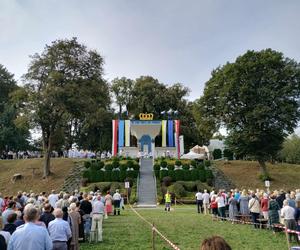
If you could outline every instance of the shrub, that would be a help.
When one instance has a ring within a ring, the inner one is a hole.
[[[89,180],[87,179],[89,178],[82,178],[81,181],[81,185],[82,187],[86,187]]]
[[[224,154],[224,158],[225,157],[229,160],[233,160],[233,152],[232,151],[228,149],[224,149],[223,154]]]
[[[85,169],[86,168],[90,168],[91,164],[91,162],[89,161],[85,161],[84,164]]]
[[[120,175],[119,178],[120,176],[120,181],[123,182],[124,182],[124,179],[125,181],[127,174],[125,169],[125,171],[123,170],[120,171]]]
[[[129,177],[126,177],[125,180],[125,182],[129,182],[130,183],[130,187],[134,186],[133,185],[133,179]]]
[[[180,184],[180,183],[176,183],[172,185],[168,188],[171,193],[174,193],[177,198],[180,198],[185,196],[186,194],[186,192],[183,186],[183,185]]]
[[[135,177],[135,171],[133,170],[127,170],[126,173],[127,173],[126,177],[129,177],[134,179]]]
[[[213,179],[214,178],[213,173],[211,170],[206,170],[205,173],[206,179]]]
[[[99,169],[102,169],[104,166],[105,165],[103,161],[97,161],[98,165],[99,165]]]
[[[103,193],[105,193],[110,189],[111,183],[109,182],[103,182],[95,184],[94,189],[99,190]]]
[[[180,160],[176,160],[175,163],[175,165],[179,166],[183,165],[182,164]]]
[[[195,169],[189,171],[190,173],[190,180],[195,181],[199,179],[199,170]]]
[[[156,178],[159,178],[160,176],[160,170],[154,170]]]
[[[204,170],[198,170],[199,172],[199,179],[201,182],[205,182],[206,180],[206,174]]]
[[[174,164],[170,164],[167,166],[168,170],[174,170],[175,167]]]
[[[189,192],[193,192],[197,191],[197,187],[196,182],[192,182],[188,181],[189,182],[185,181],[179,181],[181,182],[177,182],[180,183],[182,186],[183,184],[184,189]]]
[[[216,159],[221,159],[222,157],[222,153],[221,149],[214,149],[213,152],[213,157],[216,161]]]
[[[154,166],[154,170],[158,170],[159,172],[160,168],[160,165],[157,163],[155,163]]]
[[[97,163],[97,162],[93,163],[92,163],[90,167],[90,171],[96,171],[100,169]]]
[[[107,171],[111,171],[113,169],[112,164],[106,164],[105,167],[106,172]]]
[[[187,169],[183,170],[184,176],[185,177],[182,179],[180,180],[189,181],[191,180],[191,174],[190,170],[185,170]]]
[[[164,177],[168,176],[168,170],[160,170],[160,177],[161,181]]]
[[[111,170],[107,170],[105,171],[104,172],[104,179],[106,182],[110,182],[111,181],[111,177],[112,171]]]
[[[176,177],[175,172],[174,170],[168,170],[168,176],[172,178],[172,181],[176,181]]]
[[[166,161],[161,161],[161,164],[160,164],[162,168],[167,168],[167,164],[168,165]]]
[[[167,187],[171,185],[172,181],[172,178],[169,176],[167,176],[162,179],[164,186],[168,186]]]
[[[112,165],[113,168],[118,168],[120,164],[118,160],[113,160]]]
[[[191,165],[194,167],[198,166],[197,165],[197,162],[194,160],[192,160],[190,164]]]
[[[120,178],[120,171],[112,171],[111,174],[111,181],[113,181],[118,182]]]
[[[190,168],[188,164],[183,164],[182,167],[184,170],[189,170],[189,168]]]
[[[126,171],[127,169],[127,164],[123,164],[125,163],[121,164],[120,165],[120,170],[122,171]]]
[[[206,181],[206,182],[209,186],[213,186],[213,179],[212,178],[208,178]]]
[[[136,164],[133,165],[133,168],[134,170],[139,172],[140,169],[140,165],[136,163]]]
[[[268,174],[260,174],[259,177],[260,180],[264,181],[268,180],[271,181],[272,179],[270,175]]]
[[[137,170],[132,171],[134,172],[134,178],[137,178],[139,173],[139,171]]]
[[[209,160],[205,160],[204,163],[205,168],[206,167],[210,167],[211,165],[211,161]]]
[[[133,168],[134,166],[134,162],[132,160],[128,160],[126,164],[127,166],[127,168]]]
[[[175,172],[176,181],[184,180],[184,170],[179,169],[173,172]]]
[[[116,182],[112,182],[110,187],[110,191],[112,194],[115,193],[116,190],[121,188],[120,184]]]
[[[89,178],[90,182],[97,182],[97,172],[99,171],[95,170],[94,170],[91,168],[89,172],[89,176],[91,176]]]
[[[84,170],[82,174],[82,177],[88,179],[89,181],[90,177],[90,171],[88,170]]]
[[[203,163],[199,163],[201,164],[198,164],[197,169],[200,170],[205,170],[204,164]]]

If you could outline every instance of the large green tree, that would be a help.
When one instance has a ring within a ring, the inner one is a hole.
[[[90,119],[100,113],[104,113],[109,109],[110,101],[108,84],[103,79],[103,59],[96,51],[88,50],[86,46],[79,43],[75,37],[74,39],[57,40],[46,46],[44,50],[41,54],[35,54],[32,58],[28,71],[25,77],[27,83],[26,88],[28,94],[27,109],[27,114],[31,119],[42,131],[42,136],[44,152],[44,178],[50,174],[50,159],[54,141],[58,141],[55,135],[62,135],[59,131],[62,127],[67,129],[65,139],[68,140],[68,147],[73,142],[72,139],[75,135],[79,135]]]
[[[30,135],[29,131],[29,127],[27,121],[20,113],[19,107],[21,103],[18,98],[14,98],[15,93],[19,91],[20,88],[17,85],[12,74],[8,72],[8,71],[4,66],[0,64],[0,152],[3,151],[11,150],[15,151],[28,149],[29,145],[28,140]]]
[[[295,164],[299,164],[300,162],[300,138],[298,135],[294,134],[290,137],[286,138],[283,144],[283,146],[280,152],[279,153],[279,158],[286,162]]]
[[[292,132],[296,126],[299,115],[299,108],[298,104],[300,77],[300,68],[298,63],[291,59],[285,58],[283,54],[270,49],[266,49],[258,52],[254,51],[248,51],[243,55],[238,57],[234,63],[228,63],[214,70],[210,79],[206,84],[203,97],[201,97],[201,102],[203,106],[203,113],[204,119],[215,121],[219,125],[225,125],[228,131],[228,135],[227,142],[230,149],[237,155],[245,155],[253,157],[259,162],[262,174],[267,174],[265,162],[276,155],[281,146],[285,136]]]

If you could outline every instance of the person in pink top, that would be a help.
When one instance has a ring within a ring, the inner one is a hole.
[[[264,192],[263,197],[260,202],[262,214],[263,214],[264,219],[268,219],[269,218],[268,214],[269,208],[268,210],[269,204],[269,199],[267,194],[265,193]]]

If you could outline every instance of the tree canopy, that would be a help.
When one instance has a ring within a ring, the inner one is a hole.
[[[270,49],[266,49],[258,52],[254,51],[248,51],[243,55],[238,57],[234,63],[226,63],[225,65],[214,70],[210,79],[206,84],[203,97],[200,100],[203,106],[203,119],[213,122],[215,126],[225,125],[228,131],[227,143],[230,149],[237,155],[244,155],[251,156],[258,160],[261,166],[262,173],[266,174],[265,161],[276,155],[281,146],[284,139],[288,134],[293,132],[299,118],[299,111],[298,102],[300,86],[300,68],[298,63],[291,59],[285,58],[283,54]]]

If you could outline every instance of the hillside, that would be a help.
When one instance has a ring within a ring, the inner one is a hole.
[[[259,166],[257,162],[253,161],[231,161],[227,162],[221,161],[215,161],[216,167],[223,171],[226,176],[232,180],[236,187],[241,188],[264,188],[264,183],[259,178]],[[284,189],[286,190],[300,188],[300,165],[296,165],[283,163],[271,164],[267,163],[267,168],[269,172],[272,179],[270,190],[280,189]]]
[[[0,160],[0,191],[4,195],[14,195],[18,190],[29,192],[31,189],[35,192],[39,192],[44,191],[48,192],[54,189],[59,190],[62,186],[70,170],[74,165],[75,161],[71,159],[53,158],[55,159],[51,159],[51,171],[54,173],[50,177],[46,179],[42,179],[42,171],[43,159],[35,159],[13,160]],[[14,183],[11,182],[12,176],[17,173],[19,173],[23,176],[23,180],[19,180]],[[34,176],[32,174],[32,169],[29,168],[36,168]]]

